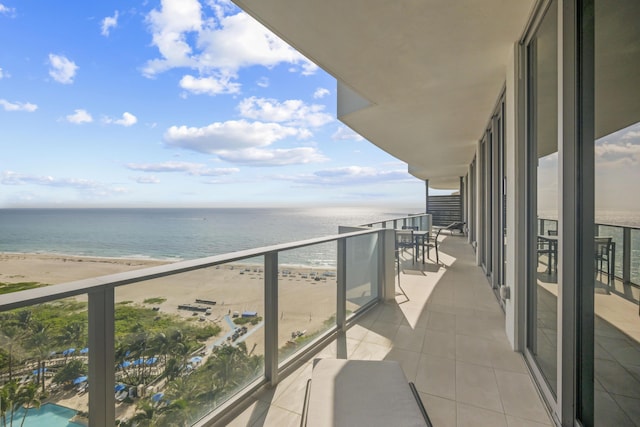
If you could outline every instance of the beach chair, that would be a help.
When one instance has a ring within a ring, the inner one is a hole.
[[[460,221],[456,221],[438,230],[438,233],[443,230],[447,230],[448,231],[453,235],[453,231],[458,231],[461,235],[465,235],[465,230],[466,222]]]
[[[395,361],[353,360],[335,359],[315,359],[312,377],[307,383],[301,423],[301,427],[349,427],[356,426],[379,427],[413,427],[420,426],[433,427],[413,383],[408,382],[399,363]]]

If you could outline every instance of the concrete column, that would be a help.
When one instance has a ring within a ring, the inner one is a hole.
[[[425,213],[429,213],[429,181],[427,178],[425,181]]]
[[[461,221],[465,221],[464,208],[465,202],[464,181],[464,177],[460,175],[459,182],[459,187],[460,207],[460,219]]]

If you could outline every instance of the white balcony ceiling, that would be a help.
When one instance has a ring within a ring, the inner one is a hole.
[[[271,0],[234,0],[239,6],[353,91],[369,101],[370,105],[341,116],[342,121],[376,145],[409,165],[409,171],[420,179],[430,179],[431,186],[443,188],[457,188],[460,176],[465,174],[474,152],[474,146],[482,134],[505,80],[507,61],[515,43],[520,37],[533,7],[534,0],[319,0],[315,1]]]

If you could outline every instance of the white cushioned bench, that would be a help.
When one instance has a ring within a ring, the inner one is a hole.
[[[338,359],[315,359],[312,377],[308,382],[301,425],[309,427],[352,427],[363,426],[423,427],[432,425],[413,384],[408,382],[398,362],[390,361],[350,360]]]

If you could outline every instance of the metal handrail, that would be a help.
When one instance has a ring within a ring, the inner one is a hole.
[[[115,315],[115,288],[122,286],[257,257],[264,256],[265,268],[264,282],[265,286],[264,317],[270,321],[265,333],[264,375],[238,393],[197,423],[203,425],[220,419],[228,408],[235,406],[258,388],[268,384],[275,385],[278,381],[278,376],[311,351],[310,347],[317,346],[338,330],[344,330],[354,317],[370,307],[385,296],[386,289],[390,284],[386,282],[385,264],[393,263],[393,253],[387,254],[385,236],[392,231],[381,229],[366,229],[346,233],[246,250],[109,275],[0,295],[0,312],[80,295],[88,295],[88,325],[89,346],[92,350],[92,355],[89,359],[89,402],[90,414],[89,425],[103,427],[115,425],[115,401],[113,392],[115,377],[115,337],[114,333]],[[335,241],[338,245],[337,280],[337,307],[335,324],[305,348],[293,355],[282,363],[278,362],[278,254],[281,252]],[[347,297],[346,290],[347,264],[344,256],[349,238],[374,234],[380,236],[377,240],[378,261],[377,297],[347,317],[346,305]]]

